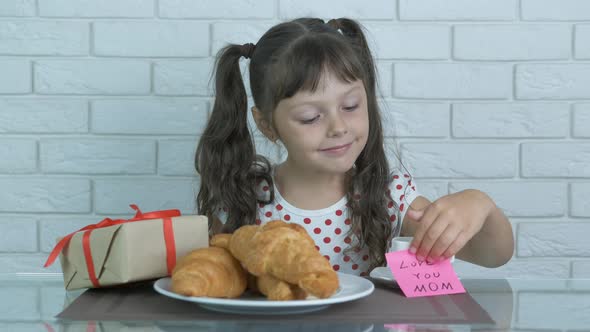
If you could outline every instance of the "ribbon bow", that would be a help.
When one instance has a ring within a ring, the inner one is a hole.
[[[95,229],[102,228],[125,223],[153,219],[164,219],[164,235],[166,244],[167,256],[167,262],[168,274],[170,274],[175,264],[176,257],[173,230],[171,217],[176,217],[182,215],[178,209],[153,211],[152,212],[142,213],[140,209],[134,203],[129,206],[137,212],[132,219],[114,219],[106,218],[98,223],[89,225],[67,235],[58,242],[51,252],[44,266],[47,267],[53,264],[62,251],[69,243],[74,235],[79,232],[84,232],[82,241],[86,263],[88,269],[89,277],[95,287],[100,286],[94,270],[94,266],[90,249],[90,234]]]

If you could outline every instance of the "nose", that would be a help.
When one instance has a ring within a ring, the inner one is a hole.
[[[333,112],[329,117],[329,121],[328,136],[331,137],[339,137],[344,135],[348,133],[348,125],[347,123],[340,113],[341,112]]]

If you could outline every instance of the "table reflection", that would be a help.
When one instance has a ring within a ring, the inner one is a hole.
[[[360,316],[345,322],[313,320],[306,315],[294,315],[290,321],[282,322],[271,319],[250,321],[247,317],[241,320],[227,319],[192,321],[156,320],[126,321],[65,321],[54,317],[81,295],[83,291],[65,292],[59,276],[5,276],[0,276],[0,331],[188,331],[278,331],[282,332],[297,331],[382,331],[401,332],[424,331],[476,331],[542,330],[551,329],[574,330],[584,330],[590,328],[590,279],[577,280],[555,279],[537,280],[515,279],[466,279],[462,281],[470,296],[491,318],[491,323],[469,322],[459,324],[431,321],[426,322],[417,315],[403,315],[406,317],[390,317],[385,321],[369,316],[365,319]],[[443,305],[437,310],[453,310],[434,296],[428,300],[431,306]],[[417,307],[411,310],[421,310]],[[377,285],[382,288],[387,286]]]

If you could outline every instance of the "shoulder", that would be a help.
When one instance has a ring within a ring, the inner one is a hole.
[[[261,201],[266,201],[270,200],[270,194],[272,189],[272,183],[270,183],[266,180],[264,179],[260,179],[262,180],[257,181],[255,190],[256,190],[257,199]]]
[[[405,198],[407,200],[408,196],[413,196],[418,193],[416,184],[413,178],[409,173],[405,172],[400,172],[398,169],[390,173],[390,181],[388,187],[388,193],[394,201],[395,200],[402,202]]]
[[[403,220],[406,212],[408,208],[416,198],[420,196],[414,179],[409,172],[406,172],[396,169],[390,173],[390,181],[388,186],[387,193],[391,200],[388,207],[391,209],[398,209],[400,220]]]

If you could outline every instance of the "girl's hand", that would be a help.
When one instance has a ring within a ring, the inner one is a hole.
[[[408,216],[420,223],[415,232],[410,248],[410,252],[415,253],[419,261],[425,260],[431,263],[440,260],[449,258],[461,250],[474,235],[478,233],[495,205],[491,199],[484,193],[477,190],[468,189],[463,191],[441,197],[422,210],[415,210],[411,209],[407,211]]]

